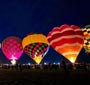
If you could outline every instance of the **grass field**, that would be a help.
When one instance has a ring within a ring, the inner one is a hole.
[[[90,85],[89,83],[90,81],[90,71],[81,70],[71,71],[67,73],[62,70],[58,69],[50,69],[52,70],[48,69],[47,70],[35,69],[26,69],[22,71],[9,69],[0,69],[0,85],[56,85],[71,84],[75,84],[73,85],[78,84],[82,84],[80,83],[87,85],[85,84]]]

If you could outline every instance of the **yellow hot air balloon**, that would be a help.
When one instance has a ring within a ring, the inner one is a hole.
[[[39,33],[39,34],[32,33],[34,34],[30,34],[25,37],[24,38],[22,41],[22,43],[25,53],[29,56],[38,64],[39,64],[45,55],[48,51],[49,47],[49,44],[46,36],[42,34]]]

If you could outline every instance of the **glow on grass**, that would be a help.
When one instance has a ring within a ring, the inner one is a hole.
[[[42,59],[42,55],[37,56],[35,55],[36,56],[32,59],[38,64],[40,64],[40,63]]]
[[[16,64],[16,60],[14,59],[11,60],[12,65],[15,65]]]
[[[71,57],[70,60],[73,64],[75,61],[74,57]]]

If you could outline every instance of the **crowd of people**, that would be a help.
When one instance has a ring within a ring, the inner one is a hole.
[[[10,69],[15,70],[13,69],[21,71],[27,69],[45,69],[43,70],[50,69],[61,69],[66,72],[73,70],[84,69],[85,70],[89,70],[90,68],[90,64],[88,63],[83,63],[85,62],[79,63],[69,63],[71,62],[67,63],[63,60],[62,60],[60,64],[50,64],[52,63],[44,64],[22,64],[16,63],[16,65],[8,64],[2,64],[0,67],[2,69]]]

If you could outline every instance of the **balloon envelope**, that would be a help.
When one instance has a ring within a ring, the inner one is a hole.
[[[38,64],[39,64],[47,52],[49,48],[49,44],[46,36],[42,34],[36,34],[32,33],[28,35],[23,39],[22,43],[25,53],[29,56]]]
[[[78,26],[72,25],[70,26],[65,24],[59,27],[54,27],[50,33],[49,31],[48,38],[47,36],[49,43],[50,41],[50,44],[57,52],[61,54],[66,58],[72,62],[74,63],[77,57],[83,46],[84,40],[82,31]]]
[[[13,36],[9,36],[11,37],[7,37],[7,38],[3,40],[1,47],[4,54],[9,60],[14,60],[12,59],[18,60],[21,56],[22,52],[23,54],[23,49],[21,39],[17,37]]]
[[[90,53],[90,25],[86,25],[82,30],[84,35],[84,48],[86,53]]]

